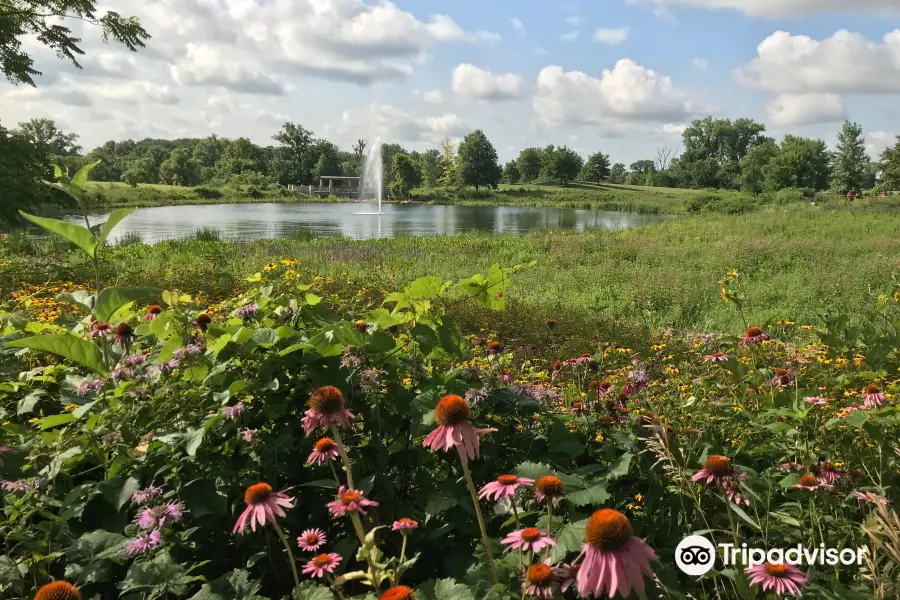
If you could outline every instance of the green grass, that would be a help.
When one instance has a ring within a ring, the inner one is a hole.
[[[200,204],[249,203],[264,202],[285,203],[300,202],[306,203],[317,202],[336,202],[341,200],[334,198],[322,199],[276,186],[263,187],[247,186],[214,187],[206,186],[187,187],[156,184],[140,184],[136,187],[117,182],[89,182],[87,186],[89,203],[99,209],[108,208],[170,206]]]
[[[298,270],[303,280],[326,274],[353,291],[362,286],[392,290],[429,273],[457,280],[488,269],[495,262],[507,267],[536,260],[538,265],[516,276],[509,290],[510,310],[504,314],[487,315],[465,308],[461,315],[470,327],[491,326],[512,338],[542,328],[546,319],[556,319],[559,335],[583,339],[599,333],[617,335],[632,325],[740,332],[746,325],[733,305],[721,302],[718,283],[729,268],[739,270],[741,288],[746,297],[745,316],[749,324],[783,319],[818,325],[826,310],[855,316],[876,303],[877,296],[900,290],[900,215],[890,203],[873,203],[848,209],[801,205],[774,207],[737,217],[714,214],[691,216],[623,232],[595,231],[581,235],[548,231],[525,235],[471,233],[452,237],[417,238],[407,237],[359,242],[338,238],[303,240],[261,240],[252,242],[170,241],[151,246],[134,243],[104,251],[111,284],[136,285],[152,281],[156,285],[222,297],[243,285],[243,278],[282,258],[300,259]],[[64,253],[55,255],[43,248],[35,248],[38,259],[21,255],[0,261],[10,263],[0,280],[33,282],[57,278],[89,281],[88,264]],[[19,241],[17,248],[34,247]]]

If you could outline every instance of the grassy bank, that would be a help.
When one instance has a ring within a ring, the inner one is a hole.
[[[537,260],[537,266],[516,276],[508,295],[512,306],[508,312],[491,316],[491,326],[516,337],[543,328],[545,319],[557,320],[559,336],[585,337],[628,323],[702,330],[741,331],[746,325],[732,304],[722,303],[718,282],[730,268],[740,272],[738,283],[747,299],[743,314],[748,322],[788,319],[800,324],[818,324],[826,311],[854,315],[881,296],[896,292],[900,273],[900,216],[891,206],[876,204],[849,209],[805,206],[773,208],[745,216],[698,215],[624,232],[595,231],[582,235],[540,231],[527,236],[470,234],[447,238],[402,238],[356,242],[339,238],[311,240],[261,240],[247,243],[172,241],[150,246],[136,243],[106,250],[110,281],[118,285],[137,285],[150,280],[159,286],[221,297],[245,285],[243,277],[281,259],[298,258],[297,275],[301,280],[318,274],[333,278],[335,285],[353,290],[361,287],[393,289],[422,275],[434,274],[453,279],[464,278],[498,263],[505,267]],[[6,252],[1,280],[12,287],[52,280],[89,281],[89,266],[64,250],[44,247],[45,242],[29,242],[32,246]],[[268,277],[283,278],[286,267],[279,265]],[[476,327],[482,315],[463,315]]]
[[[321,199],[297,192],[293,192],[279,186],[238,186],[216,187],[202,186],[190,187],[155,184],[139,184],[136,188],[124,183],[106,182],[89,182],[87,188],[91,205],[100,209],[105,208],[172,206],[198,204],[212,204],[273,202],[277,203],[339,201],[335,199]]]

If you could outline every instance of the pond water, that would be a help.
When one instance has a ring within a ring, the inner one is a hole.
[[[352,239],[365,239],[391,237],[402,234],[416,236],[450,235],[471,230],[498,232],[525,233],[532,230],[550,228],[577,231],[599,228],[619,230],[665,221],[672,216],[564,208],[535,208],[531,207],[386,204],[382,206],[382,214],[357,214],[377,212],[377,205],[349,202],[341,203],[284,204],[272,203],[195,205],[143,208],[137,209],[112,231],[111,240],[132,232],[140,234],[142,240],[149,243],[167,239],[180,239],[192,236],[201,227],[217,228],[225,239],[240,240],[289,237],[303,230],[322,236],[342,235]],[[91,215],[92,224],[105,220],[106,214]],[[69,217],[69,221],[82,223],[81,217]]]

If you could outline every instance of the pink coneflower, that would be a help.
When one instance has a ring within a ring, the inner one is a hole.
[[[537,563],[530,566],[527,571],[523,574],[522,583],[526,598],[549,599],[556,597],[559,590],[558,578],[554,575],[554,569],[544,563]]]
[[[464,399],[457,395],[445,395],[438,403],[435,410],[435,421],[438,427],[428,434],[423,443],[424,447],[428,447],[433,451],[441,450],[448,451],[455,446],[462,457],[468,459],[477,458],[480,454],[479,435],[498,431],[494,428],[477,429],[470,423],[471,413],[470,408]]]
[[[547,547],[554,546],[556,542],[549,533],[533,527],[529,527],[511,533],[502,540],[503,544],[507,545],[506,551],[514,549],[525,551],[531,551],[537,553]]]
[[[126,543],[125,549],[127,554],[132,555],[145,553],[164,545],[164,541],[159,530],[154,529],[148,534],[142,534],[137,537],[130,540]]]
[[[721,362],[723,363],[728,362],[729,358],[727,354],[718,352],[712,354],[704,356],[704,362]]]
[[[418,522],[410,518],[405,517],[395,521],[392,525],[392,531],[400,531],[404,532],[416,529],[418,526]]]
[[[400,585],[389,588],[378,597],[378,600],[416,600],[416,595],[413,589],[403,585]]]
[[[293,500],[285,494],[285,490],[278,492],[273,492],[272,487],[266,483],[261,482],[250,486],[245,490],[244,499],[247,506],[239,517],[233,529],[233,533],[243,534],[249,521],[251,530],[255,532],[257,523],[261,528],[269,524],[276,524],[276,517],[283,517],[287,515],[282,508],[293,508]]]
[[[572,415],[577,416],[584,416],[590,413],[583,401],[574,401],[568,410]]]
[[[93,322],[90,327],[89,337],[103,336],[107,335],[111,333],[112,329],[109,323],[105,322]]]
[[[703,468],[692,476],[692,481],[701,481],[705,480],[704,485],[709,485],[713,483],[719,484],[728,499],[737,504],[750,502],[740,494],[740,486],[739,479],[748,477],[745,473],[733,467],[730,460],[726,457],[712,454],[705,462]]]
[[[598,398],[605,397],[613,388],[611,381],[604,381],[598,385],[597,390]]]
[[[854,492],[855,496],[858,500],[866,502],[872,504],[876,504],[887,505],[889,502],[887,498],[871,492],[860,492],[856,491],[858,492]]]
[[[258,435],[258,429],[251,429],[245,427],[241,432],[241,436],[244,442],[253,442],[257,439]]]
[[[326,431],[332,426],[345,429],[355,417],[352,413],[344,408],[344,397],[341,391],[333,386],[323,386],[313,392],[309,400],[309,407],[301,421],[306,435],[308,435],[319,426]]]
[[[535,496],[538,503],[543,503],[547,500],[551,500],[554,506],[558,506],[559,499],[563,493],[563,483],[558,477],[550,475],[539,477],[536,483],[536,489]]]
[[[564,564],[554,569],[554,574],[559,582],[560,584],[560,592],[565,593],[572,585],[576,584],[579,571],[581,567],[581,563],[573,563],[568,565]]]
[[[82,595],[76,587],[67,581],[58,580],[43,585],[34,596],[34,600],[82,600]]]
[[[828,484],[833,484],[842,477],[842,472],[837,469],[832,463],[822,461],[812,466],[811,471],[820,479],[824,481]]]
[[[768,335],[764,333],[760,327],[753,326],[747,329],[744,338],[739,343],[740,346],[744,346],[748,344],[760,342],[771,339]]]
[[[868,410],[869,407],[868,407],[864,405],[855,405],[853,406],[849,406],[843,409],[846,413],[851,413],[859,411],[863,411]]]
[[[326,535],[322,530],[317,528],[303,531],[297,539],[297,544],[299,548],[305,551],[312,552],[317,550],[326,543]]]
[[[144,317],[144,322],[150,322],[154,320],[162,312],[162,308],[157,305],[152,305],[147,308],[147,313]]]
[[[821,489],[830,489],[832,486],[828,484],[811,474],[807,474],[800,477],[799,482],[791,487],[813,491]]]
[[[611,598],[618,593],[627,598],[633,589],[643,593],[645,587],[644,576],[653,576],[650,560],[658,561],[656,553],[641,539],[633,535],[633,530],[629,521],[622,513],[611,509],[602,509],[597,511],[589,518],[585,531],[585,544],[578,558],[583,560],[576,579],[578,593],[583,597],[599,596],[605,593]]]
[[[794,380],[793,370],[780,368],[774,370],[774,377],[766,382],[773,387],[787,387],[792,385]]]
[[[803,398],[805,403],[813,405],[818,406],[823,406],[827,405],[827,399],[817,396],[808,396]]]
[[[330,502],[326,505],[333,518],[338,518],[350,513],[359,513],[366,515],[366,507],[378,506],[378,502],[366,499],[362,491],[350,489],[345,486],[340,486],[338,493],[338,499]]]
[[[862,397],[864,401],[864,406],[868,408],[876,408],[884,406],[886,403],[886,395],[881,391],[880,387],[874,384],[871,384],[862,389]]]
[[[479,498],[486,498],[497,502],[514,496],[519,487],[524,486],[534,486],[534,480],[532,479],[518,477],[515,475],[500,475],[496,480],[485,485],[479,492]]]
[[[314,578],[321,578],[326,574],[332,574],[335,568],[340,564],[342,559],[340,555],[335,553],[327,553],[325,554],[319,554],[305,564],[302,570],[303,575],[309,575]]]
[[[246,409],[246,405],[240,401],[233,406],[223,407],[221,411],[222,416],[228,419],[234,419],[244,413]]]
[[[212,319],[210,315],[206,313],[201,313],[195,318],[194,325],[202,331],[202,332],[206,332],[210,324],[212,323]]]
[[[778,596],[785,595],[802,596],[801,588],[807,584],[807,580],[804,574],[793,565],[777,563],[766,563],[747,568],[743,572],[751,576],[750,584],[760,584],[764,592],[772,589]]]
[[[330,438],[325,438],[318,440],[315,444],[314,449],[306,461],[312,464],[322,465],[330,463],[336,460],[339,456],[339,450],[337,444]]]
[[[794,462],[781,463],[781,468],[786,471],[798,470],[803,470],[803,465],[799,463]]]
[[[117,325],[114,338],[113,343],[127,349],[129,349],[136,337],[133,328],[128,323],[122,322]]]
[[[499,341],[490,341],[487,347],[487,354],[498,354],[502,352],[503,348]]]

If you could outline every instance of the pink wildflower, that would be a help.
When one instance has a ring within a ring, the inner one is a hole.
[[[325,386],[319,388],[312,393],[309,400],[309,407],[302,420],[304,430],[307,436],[318,427],[327,431],[332,425],[340,428],[346,428],[355,417],[352,413],[344,408],[344,397],[341,391],[333,386]]]
[[[270,485],[261,482],[250,486],[245,490],[244,499],[247,506],[238,519],[233,529],[233,533],[243,534],[248,522],[255,533],[257,524],[263,527],[269,524],[276,524],[276,518],[287,516],[283,509],[293,507],[293,500],[284,493],[286,490],[274,493]]]
[[[746,574],[751,576],[750,583],[761,585],[763,591],[773,590],[778,596],[785,595],[802,596],[801,588],[807,584],[807,580],[804,574],[795,566],[788,564],[765,563],[744,569]]]
[[[504,499],[512,498],[520,486],[534,486],[534,480],[513,475],[500,475],[496,480],[485,485],[479,492],[479,498],[487,498],[498,502]]]
[[[338,499],[334,501],[330,502],[326,505],[330,512],[333,518],[341,517],[348,513],[356,513],[367,514],[365,508],[373,506],[378,506],[378,502],[373,501],[366,499],[361,491],[350,489],[345,486],[340,486],[338,493]]]
[[[319,440],[315,444],[313,452],[308,457],[307,462],[313,464],[321,465],[328,464],[336,460],[339,456],[339,450],[337,444],[331,439],[326,437]]]
[[[537,553],[547,547],[554,546],[556,542],[549,533],[533,527],[529,527],[511,533],[502,540],[503,544],[507,545],[506,551],[514,549],[525,551],[531,551]]]
[[[303,531],[297,539],[297,543],[299,548],[305,551],[312,552],[317,550],[326,543],[326,535],[322,530],[317,528]]]
[[[627,598],[633,589],[641,593],[645,589],[644,576],[652,576],[653,572],[650,566],[650,560],[657,561],[657,555],[643,540],[633,535],[633,531],[629,520],[620,512],[610,509],[602,509],[595,512],[589,519],[585,531],[585,545],[577,560],[583,559],[576,581],[579,595],[586,597],[606,595],[613,598],[617,593]]]
[[[326,574],[332,574],[334,570],[340,563],[342,559],[340,555],[335,553],[328,553],[318,555],[306,563],[301,572],[314,578],[321,578]]]
[[[457,395],[448,395],[441,398],[435,410],[435,420],[438,426],[425,439],[423,445],[434,451],[441,450],[448,451],[455,446],[463,459],[473,459],[480,456],[479,435],[497,431],[495,428],[477,429],[470,423],[471,413],[468,405],[463,398]]]

